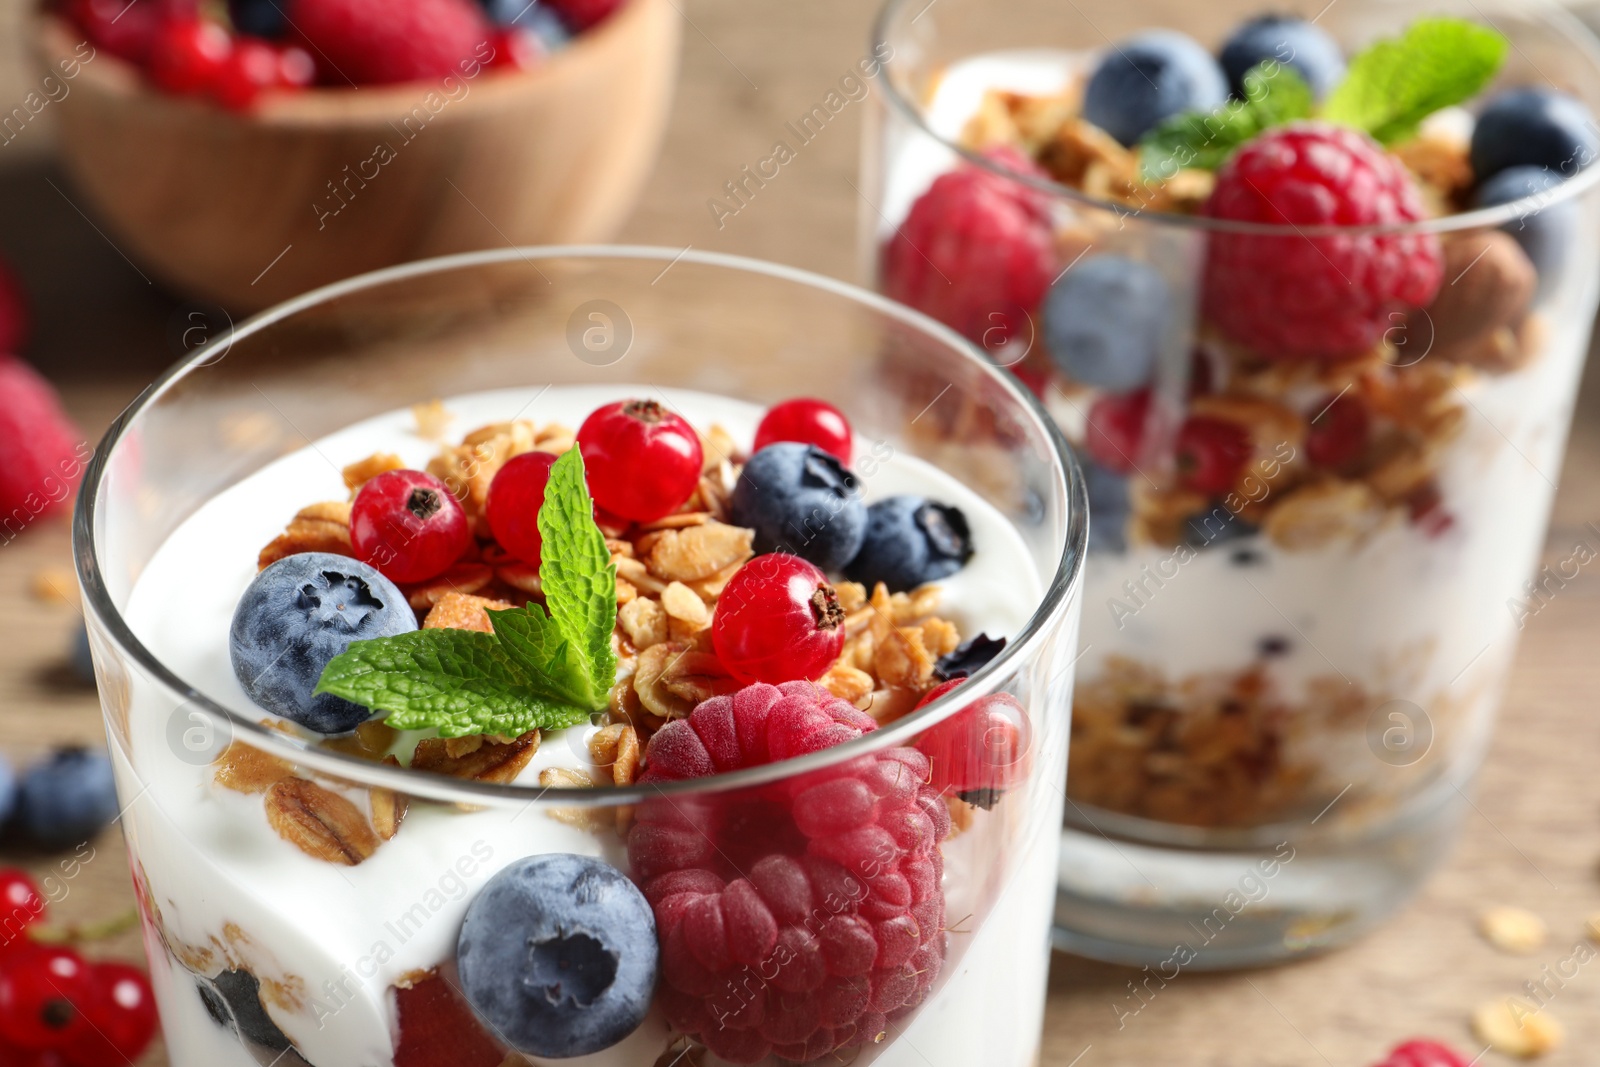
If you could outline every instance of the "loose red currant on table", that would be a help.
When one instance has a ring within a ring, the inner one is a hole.
[[[703,452],[698,434],[684,419],[654,400],[636,399],[607,404],[590,414],[578,431],[577,440],[585,464],[590,492],[600,508],[635,522],[651,522],[673,512],[687,500],[697,487],[702,469]]]
[[[930,785],[944,793],[956,795],[976,805],[989,809],[1004,794],[1027,776],[1032,727],[1023,706],[1008,693],[994,693],[981,698],[954,715],[932,726],[914,743],[929,758],[932,768]],[[921,708],[959,687],[966,679],[960,678],[947,681],[924,696],[916,707]]]
[[[96,963],[91,969],[92,993],[80,1006],[86,1024],[62,1049],[64,1060],[73,1067],[124,1067],[138,1058],[151,1042],[158,1024],[157,1011],[149,979],[140,971],[121,963]]]
[[[1396,1046],[1377,1067],[1468,1067],[1467,1059],[1448,1046],[1428,1039],[1413,1039]]]
[[[233,46],[227,30],[216,23],[194,17],[170,21],[158,31],[150,48],[149,75],[155,84],[168,92],[181,95],[197,94],[209,91],[216,83],[230,57]]]
[[[780,552],[758,556],[736,572],[719,597],[713,621],[713,644],[723,665],[738,681],[776,684],[796,680],[814,680],[826,672],[842,651],[844,640],[844,611],[821,569],[797,557]]]
[[[842,412],[824,401],[807,398],[798,398],[782,402],[769,409],[757,427],[752,452],[758,452],[775,442],[795,442],[813,445],[835,456],[847,466],[852,458],[853,436],[850,424]]]
[[[1186,487],[1208,494],[1222,494],[1232,489],[1254,449],[1248,432],[1236,423],[1204,416],[1195,416],[1188,419],[1180,429],[1176,446],[1176,464],[1180,478]]]
[[[440,575],[459,559],[470,543],[471,535],[463,508],[445,485],[433,476],[414,470],[394,470],[379,475],[362,486],[351,508],[351,543],[357,558],[378,568],[389,579],[403,583],[422,581]]]
[[[90,969],[73,950],[52,946],[30,945],[7,956],[0,970],[0,1039],[25,1049],[61,1049],[88,1028],[78,1006],[89,1002],[93,988]]]
[[[542,539],[537,520],[543,502],[551,468],[558,457],[550,453],[532,451],[515,456],[506,462],[496,474],[489,488],[486,506],[488,522],[496,541],[510,554],[528,564],[538,566],[541,557]]]
[[[1123,395],[1102,395],[1092,406],[1087,417],[1084,449],[1095,462],[1114,473],[1125,474],[1133,472],[1138,464],[1144,432],[1151,404],[1151,391],[1147,388]]]
[[[25,934],[26,928],[44,919],[46,903],[36,884],[26,873],[15,869],[0,869],[0,954],[28,945]]]
[[[1328,395],[1322,398],[1311,411],[1306,443],[1307,457],[1317,466],[1337,470],[1351,465],[1364,455],[1371,436],[1371,420],[1367,407],[1356,397]]]

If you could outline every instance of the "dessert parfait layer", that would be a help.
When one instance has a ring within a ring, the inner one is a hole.
[[[339,774],[225,735],[137,671],[131,674],[116,754],[148,944],[169,1049],[176,1067],[478,1067],[557,1062],[638,1067],[785,1062],[1027,1066],[1037,1058],[1066,736],[1005,649],[1029,628],[1046,597],[1033,552],[1011,520],[958,477],[855,432],[839,409],[805,398],[764,409],[723,396],[642,386],[559,386],[468,394],[364,420],[281,457],[208,499],[164,539],[134,584],[124,617],[154,657],[208,699],[323,751],[363,760]],[[448,804],[421,796],[423,781],[510,785],[512,798]],[[878,743],[916,710],[930,725]]]
[[[890,70],[872,254],[882,290],[963,331],[1038,393],[1084,458],[1092,508],[1083,658],[1077,677],[1069,794],[1078,804],[1166,823],[1240,829],[1313,818],[1340,796],[1337,819],[1377,819],[1447,769],[1472,766],[1521,628],[1555,588],[1532,585],[1596,295],[1595,84],[1589,36],[1537,12],[1486,22],[1360,4],[1314,23],[1285,15],[1248,18],[1208,41],[1157,28],[1117,38],[1026,36],[1032,47],[961,54],[973,44],[948,26]],[[1551,85],[1534,62],[1570,81]]]

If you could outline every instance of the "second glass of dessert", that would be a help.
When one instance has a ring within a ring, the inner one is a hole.
[[[1599,54],[1589,33],[1550,6],[1345,1],[1294,17],[1228,4],[1183,10],[1187,23],[1152,29],[1144,12],[1034,3],[894,0],[883,12],[873,45],[887,59],[867,151],[862,250],[881,289],[960,330],[1038,393],[1084,459],[1092,512],[1082,659],[1077,678],[1057,937],[1065,948],[1130,962],[1206,967],[1253,963],[1345,941],[1401,905],[1438,858],[1461,812],[1522,627],[1560,586],[1534,574],[1596,301]]]
[[[940,325],[862,290],[747,261],[666,251],[526,249],[422,264],[340,285],[263,316],[172,371],[115,424],[89,474],[75,534],[154,984],[174,1067],[486,1067],[574,1062],[601,1067],[790,1063],[1028,1067],[1038,1059],[1055,878],[1078,582],[1087,536],[1084,489],[1057,432],[1033,398]]]

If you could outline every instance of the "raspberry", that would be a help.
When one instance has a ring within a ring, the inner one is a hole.
[[[1236,423],[1206,416],[1190,416],[1181,427],[1176,444],[1176,465],[1184,487],[1212,495],[1225,493],[1232,488],[1254,450],[1248,432]]]
[[[1377,1067],[1469,1067],[1466,1059],[1444,1044],[1426,1039],[1413,1039],[1396,1046]]]
[[[994,352],[1012,338],[1026,339],[1031,333],[1024,320],[1038,308],[1057,271],[1048,201],[1042,194],[1014,180],[973,165],[964,165],[939,177],[916,202],[884,250],[883,281],[886,294],[949,325]],[[1036,166],[1012,149],[990,151],[990,158],[1016,172],[1043,177]]]
[[[69,500],[89,452],[82,436],[63,412],[53,388],[28,365],[12,357],[0,355],[0,542],[7,540],[36,517],[49,512]]]
[[[1372,348],[1405,311],[1430,303],[1442,280],[1442,257],[1436,237],[1420,233],[1339,234],[1283,236],[1220,232],[1210,237],[1203,297],[1204,313],[1229,337],[1269,358],[1335,358]],[[1240,149],[1220,171],[1204,213],[1217,219],[1292,226],[1366,226],[1408,223],[1425,217],[1422,201],[1402,164],[1361,132],[1317,123],[1297,123],[1269,131]]]
[[[1306,454],[1315,466],[1336,470],[1343,470],[1358,462],[1365,454],[1371,439],[1371,418],[1367,407],[1359,398],[1330,395],[1320,399],[1312,411],[1306,439]]]
[[[322,81],[332,84],[382,84],[465,75],[473,60],[486,61],[491,54],[487,43],[493,31],[480,7],[472,0],[293,0],[289,19],[320,64]]]
[[[635,878],[654,908],[662,951],[659,1002],[670,1023],[731,1063],[753,1064],[770,1055],[805,1063],[875,1041],[926,998],[945,958],[942,839],[951,831],[948,810],[931,785],[929,759],[916,749],[896,748],[753,791],[693,798],[669,798],[641,804],[627,844]],[[755,686],[702,703],[687,719],[671,723],[652,738],[641,782],[733,770],[828,747],[873,730],[872,719],[808,682]]]
[[[1152,397],[1150,389],[1146,388],[1124,395],[1107,394],[1098,398],[1091,407],[1087,417],[1083,449],[1094,461],[1106,469],[1119,474],[1129,474],[1137,468]]]

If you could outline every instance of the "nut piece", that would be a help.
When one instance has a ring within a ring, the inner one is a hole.
[[[536,728],[504,744],[489,737],[486,743],[456,756],[451,755],[446,740],[437,738],[424,739],[418,743],[411,762],[411,768],[462,778],[504,784],[512,782],[528,764],[537,752],[541,734]]]
[[[747,561],[753,554],[754,530],[715,522],[704,522],[675,529],[664,529],[655,534],[644,557],[644,562],[651,573],[665,581],[693,582],[709,578],[721,571]]]
[[[348,799],[308,780],[292,776],[278,782],[267,791],[266,812],[269,823],[279,836],[312,857],[331,863],[354,866],[373,855],[380,845],[380,841],[363,815]]]
[[[422,629],[447,628],[461,629],[487,633],[493,632],[487,610],[510,610],[515,606],[506,601],[449,591],[445,593],[431,609],[422,624]]]
[[[404,469],[406,464],[399,456],[391,453],[376,453],[346,466],[342,470],[343,481],[354,497],[366,483],[379,475],[390,471]]]
[[[1537,283],[1537,272],[1514,238],[1498,229],[1451,236],[1443,240],[1444,282],[1430,307],[1412,315],[1418,337],[1428,337],[1431,324],[1432,353],[1436,358],[1458,361],[1458,351],[1472,350],[1499,329],[1515,326],[1530,306]]]
[[[412,406],[411,411],[415,422],[418,435],[428,440],[442,441],[447,426],[455,417],[445,407],[441,399],[436,398],[424,403],[419,403]]]
[[[621,606],[618,612],[618,622],[636,650],[642,651],[665,642],[669,638],[667,616],[660,602],[643,598],[636,598]]]
[[[1471,1023],[1475,1037],[1502,1053],[1520,1058],[1533,1058],[1551,1051],[1560,1045],[1564,1037],[1564,1029],[1548,1012],[1519,997],[1510,997],[1481,1004],[1473,1013]]]
[[[843,663],[836,663],[817,683],[836,697],[858,706],[863,706],[873,693],[875,684],[872,676],[857,668]]]
[[[215,783],[225,788],[247,794],[263,793],[294,772],[289,762],[234,740],[215,761]]]
[[[1547,935],[1547,925],[1536,915],[1524,909],[1510,906],[1500,906],[1488,909],[1479,916],[1479,930],[1489,943],[1504,952],[1519,955],[1531,954],[1544,945]]]
[[[408,810],[408,800],[405,796],[384,788],[375,788],[370,791],[369,799],[371,810],[373,827],[380,838],[386,841],[394,838]],[[391,755],[384,758],[382,762],[387,766],[400,767],[398,759]]]
[[[710,613],[705,604],[690,588],[679,581],[673,581],[661,592],[660,603],[667,615],[688,624],[695,630],[706,628],[710,622]]]
[[[490,584],[494,577],[493,569],[479,562],[462,562],[454,565],[442,574],[425,582],[403,587],[411,607],[418,611],[428,611],[446,596],[452,593],[463,594],[476,594]]]
[[[264,569],[282,558],[300,553],[319,552],[353,557],[349,527],[349,505],[340,501],[312,505],[298,512],[284,532],[262,549],[258,556],[258,569]]]
[[[1331,480],[1304,486],[1289,493],[1268,514],[1263,525],[1264,532],[1280,547],[1291,550],[1309,550],[1344,540],[1353,542],[1362,539],[1374,529],[1382,517],[1381,502],[1372,489],[1362,482]]]

